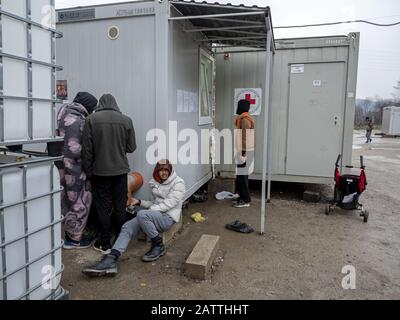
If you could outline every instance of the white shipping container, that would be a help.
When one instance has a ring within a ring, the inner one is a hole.
[[[2,0],[0,6],[1,11],[0,18],[0,26],[2,33],[0,40],[0,45],[2,49],[0,53],[0,145],[7,145],[43,142],[56,138],[55,129],[55,113],[56,103],[55,72],[60,69],[55,63],[55,39],[61,35],[55,31],[55,17],[54,0]]]
[[[276,49],[273,61],[273,70],[271,82],[269,129],[266,133],[264,119],[264,107],[259,115],[255,115],[256,129],[255,168],[252,178],[261,180],[263,161],[269,161],[271,180],[306,183],[332,183],[333,167],[338,154],[342,155],[344,165],[351,163],[353,129],[357,76],[359,33],[352,33],[346,36],[288,39],[279,39],[275,41]],[[265,76],[263,72],[265,64],[265,52],[236,52],[225,56],[221,54],[217,59],[216,104],[216,127],[220,130],[234,127],[235,91],[239,88],[248,88],[254,92],[260,88],[262,105],[264,101]],[[235,173],[235,165],[224,164],[217,166],[217,172],[224,177],[232,177]],[[270,143],[269,159],[263,159],[262,141],[267,134]],[[251,94],[252,99],[257,94]]]
[[[60,201],[60,180],[58,171],[54,164],[52,159],[32,159],[20,163],[15,156],[3,155],[0,158],[0,293],[0,300],[7,299],[24,299],[41,300],[51,298],[61,294],[63,290],[60,286],[61,273],[63,268],[61,261],[62,242],[61,237],[61,225],[62,219]],[[48,283],[44,283],[48,280],[52,280]]]
[[[391,107],[386,107],[383,109],[382,128],[383,133],[387,135],[400,135],[400,107],[390,106]]]
[[[170,159],[179,175],[185,180],[187,188],[186,197],[189,197],[212,177],[212,167],[209,162],[210,155],[208,151],[209,140],[198,141],[191,136],[202,137],[202,130],[211,129],[213,124],[215,62],[209,41],[205,41],[205,36],[214,37],[219,28],[231,27],[233,21],[196,19],[194,26],[188,17],[195,15],[222,14],[232,15],[239,20],[236,27],[243,25],[243,17],[236,14],[250,17],[251,28],[256,20],[267,29],[265,15],[269,13],[266,8],[238,6],[181,1],[138,1],[119,4],[113,4],[64,9],[57,11],[57,30],[63,33],[63,39],[58,42],[57,60],[65,69],[57,74],[57,79],[68,83],[68,100],[72,101],[78,91],[88,91],[99,98],[103,93],[113,93],[122,112],[132,118],[136,133],[138,147],[134,154],[128,156],[132,170],[140,172],[147,182],[152,177],[153,165],[149,163],[155,159],[147,154],[154,143],[146,139],[154,129],[159,129],[166,133],[165,145],[168,149],[165,156]],[[200,32],[186,32],[186,27],[194,27],[217,28],[209,34]],[[138,197],[151,197],[150,190],[146,184],[138,193]],[[185,149],[189,144],[191,148],[188,162],[177,161],[178,155],[188,157],[189,152]],[[238,34],[234,33],[231,37],[237,43]]]

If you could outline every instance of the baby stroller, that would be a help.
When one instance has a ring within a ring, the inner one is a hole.
[[[339,163],[341,156],[339,154],[335,165],[334,180],[335,180],[334,197],[332,203],[328,204],[325,209],[325,212],[328,216],[337,206],[345,210],[355,210],[360,211],[360,215],[365,223],[368,221],[369,212],[365,210],[362,204],[358,202],[359,198],[362,193],[366,188],[367,183],[365,171],[364,172],[365,167],[363,163],[363,156],[360,156],[360,168],[361,170],[359,175],[350,175],[352,174],[341,175],[339,168]],[[353,168],[353,166],[346,166],[346,168]]]

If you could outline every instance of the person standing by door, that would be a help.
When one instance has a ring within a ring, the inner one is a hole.
[[[236,191],[239,195],[239,198],[234,201],[234,207],[239,208],[250,207],[251,198],[250,195],[248,177],[254,167],[255,130],[255,122],[249,112],[250,108],[250,102],[247,100],[239,100],[237,108],[237,116],[235,124],[236,128],[236,159],[237,167],[235,187],[236,187]]]
[[[127,175],[130,170],[126,153],[133,153],[136,149],[136,144],[134,127],[131,119],[121,113],[116,101],[114,97],[110,94],[105,94],[100,98],[98,107],[95,113],[87,118],[83,134],[83,166],[86,173],[92,177],[94,205],[98,215],[98,222],[100,226],[100,236],[93,248],[105,254],[110,252],[111,248],[112,228],[112,211],[114,214],[116,230],[118,234],[122,226],[127,221],[126,214],[127,194],[128,190],[127,183]]]

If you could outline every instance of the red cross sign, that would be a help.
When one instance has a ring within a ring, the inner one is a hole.
[[[249,101],[250,105],[250,111],[249,111],[251,115],[259,115],[261,114],[262,106],[262,100],[261,102],[262,94],[262,89],[260,88],[235,88],[234,110],[234,115],[236,114],[236,110],[238,101],[243,99]]]
[[[246,94],[245,96],[245,100],[249,101],[251,105],[255,105],[256,104],[256,100],[255,99],[251,99],[251,94]]]

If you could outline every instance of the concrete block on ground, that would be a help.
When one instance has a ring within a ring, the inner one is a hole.
[[[305,190],[303,194],[303,200],[307,202],[317,202],[319,201],[321,197],[320,192],[311,191],[309,190]]]
[[[208,276],[213,262],[217,252],[219,248],[219,243],[220,237],[215,235],[205,235],[207,234],[201,236],[200,240],[199,240],[189,256],[186,261],[184,267],[184,271],[187,276],[196,279],[206,280]]]

